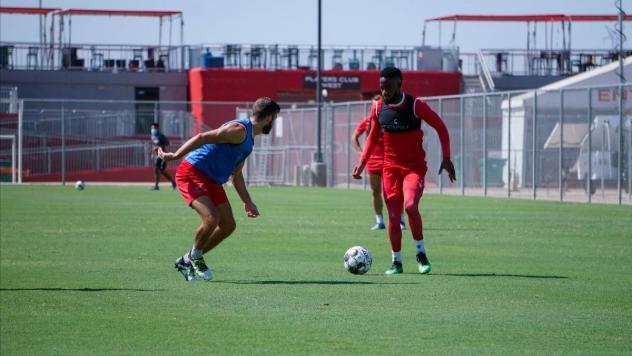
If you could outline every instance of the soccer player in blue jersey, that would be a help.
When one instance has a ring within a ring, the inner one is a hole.
[[[246,159],[253,150],[254,136],[261,134],[269,134],[280,109],[279,105],[269,98],[263,97],[256,100],[253,106],[253,115],[248,119],[240,119],[228,122],[216,129],[196,135],[183,144],[176,152],[172,153],[159,149],[159,157],[167,162],[185,157],[175,173],[177,186],[186,203],[200,215],[201,223],[196,231],[193,248],[175,262],[176,269],[184,275],[187,281],[197,279],[210,280],[214,277],[204,260],[203,255],[214,248],[231,234],[235,230],[236,225],[229,201],[222,185],[232,176],[232,182],[239,196],[245,205],[245,210],[248,217],[257,217],[260,213],[248,193],[242,171]]]

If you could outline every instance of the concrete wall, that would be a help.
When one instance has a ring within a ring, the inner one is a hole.
[[[17,86],[19,98],[24,99],[30,98],[37,99],[86,99],[109,100],[135,100],[135,87],[160,87],[160,100],[186,101],[188,93],[188,77],[187,72],[171,72],[159,73],[137,72],[121,72],[117,73],[107,72],[73,71],[46,71],[24,70],[0,70],[0,86]]]

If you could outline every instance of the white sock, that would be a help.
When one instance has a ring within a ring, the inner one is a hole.
[[[415,245],[416,249],[416,254],[418,254],[422,252],[425,253],[425,249],[424,240],[414,240]]]
[[[190,257],[194,259],[198,259],[202,257],[202,251],[195,248],[195,246],[191,249],[190,256]]]
[[[376,214],[376,223],[379,224],[384,224],[384,219],[382,214]]]
[[[392,259],[394,263],[396,261],[401,263],[401,251],[397,252],[392,251]]]

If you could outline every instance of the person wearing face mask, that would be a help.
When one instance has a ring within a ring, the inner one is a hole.
[[[161,173],[169,181],[170,181],[174,190],[175,190],[176,186],[175,180],[173,178],[166,170],[166,162],[157,156],[158,148],[164,149],[169,146],[169,142],[165,135],[159,130],[159,124],[155,122],[151,124],[151,139],[153,146],[151,150],[150,157],[154,162],[154,179],[154,186],[150,187],[150,190],[156,191],[159,190],[159,182]]]
[[[248,193],[242,171],[247,158],[253,150],[254,136],[270,133],[280,109],[278,104],[268,97],[261,97],[254,102],[252,110],[254,114],[249,118],[230,121],[218,128],[196,135],[188,140],[175,152],[164,152],[162,148],[157,149],[159,157],[166,162],[184,158],[176,171],[176,184],[186,204],[199,214],[201,222],[196,231],[193,248],[175,261],[175,268],[184,276],[187,281],[200,280],[210,281],[214,276],[202,256],[217,246],[235,230],[236,225],[231,206],[222,185],[232,177],[232,183],[244,205],[247,216],[254,218],[259,216],[259,211]]]

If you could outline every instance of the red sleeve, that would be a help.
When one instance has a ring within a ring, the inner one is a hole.
[[[371,128],[364,149],[361,156],[360,161],[365,166],[372,153],[378,143],[381,131],[381,126],[377,118],[377,111],[378,105],[381,105],[381,100],[377,100],[371,107],[370,114],[369,113],[371,124],[370,123]]]
[[[368,130],[368,124],[370,120],[370,115],[368,115],[360,121],[360,122],[356,128],[355,131],[358,136],[361,135]]]
[[[426,102],[418,98],[415,99],[414,108],[415,114],[419,119],[424,121],[434,128],[438,134],[442,149],[443,158],[448,158],[451,156],[450,147],[450,139],[448,130],[442,119],[428,106]]]

